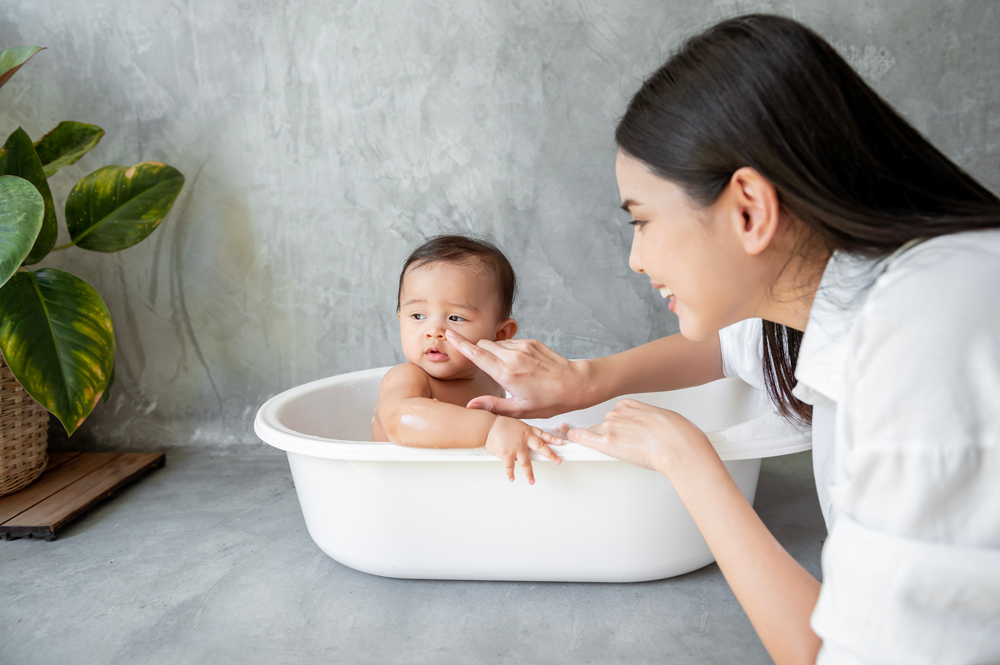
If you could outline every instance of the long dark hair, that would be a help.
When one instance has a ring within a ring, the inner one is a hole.
[[[824,39],[794,20],[772,15],[748,15],[721,22],[689,40],[646,80],[632,99],[616,130],[616,141],[623,151],[645,163],[654,173],[681,186],[692,200],[705,206],[715,202],[739,167],[751,166],[776,187],[781,206],[813,233],[807,235],[829,252],[836,250],[871,257],[885,256],[908,241],[970,230],[1000,227],[1000,201],[932,145],[869,87]],[[783,416],[809,423],[812,409],[791,394],[802,332],[766,320],[763,325],[763,367],[769,394]]]

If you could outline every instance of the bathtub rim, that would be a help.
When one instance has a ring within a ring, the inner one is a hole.
[[[280,408],[301,396],[328,386],[367,378],[387,371],[389,366],[355,371],[314,380],[286,390],[268,399],[258,410],[254,420],[254,432],[265,443],[281,450],[321,458],[351,461],[394,462],[502,462],[481,448],[469,449],[440,449],[405,447],[389,442],[371,442],[334,439],[301,433],[284,426],[277,417]],[[705,432],[723,461],[759,459],[801,452],[812,448],[811,438],[804,434],[749,440],[731,440],[718,432]],[[554,449],[564,461],[599,462],[620,462],[620,460],[579,445],[568,442]],[[538,452],[531,452],[532,461],[552,463]],[[739,380],[734,378],[727,378],[720,381]]]

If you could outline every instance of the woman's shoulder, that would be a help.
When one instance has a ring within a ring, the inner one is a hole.
[[[916,323],[935,329],[986,323],[1000,324],[1000,230],[986,230],[948,235],[925,241],[888,260],[884,270],[876,280],[867,296],[863,314],[884,319],[888,325]]]

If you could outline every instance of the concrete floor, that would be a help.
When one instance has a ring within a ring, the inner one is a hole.
[[[0,577],[4,589],[0,612],[0,664],[309,663],[762,663],[771,662],[715,564],[684,576],[656,582],[618,585],[408,581],[376,577],[346,568],[319,551],[305,529],[284,455],[226,456],[169,455],[166,468],[156,471],[66,529],[55,542],[28,540],[0,542]],[[820,550],[825,534],[813,486],[809,453],[764,461],[756,501],[759,514],[789,551],[812,573],[819,576]]]

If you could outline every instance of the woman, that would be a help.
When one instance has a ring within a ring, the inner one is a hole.
[[[682,333],[608,358],[571,363],[535,341],[469,344],[456,336],[450,340],[512,394],[511,399],[479,398],[469,405],[519,417],[542,417],[584,407],[626,393],[681,388],[723,377],[726,349],[757,334],[764,383],[781,414],[812,426],[819,493],[829,497],[822,587],[780,547],[745,501],[703,433],[678,414],[625,399],[596,428],[569,430],[570,440],[666,475],[686,505],[768,651],[777,663],[1000,663],[1000,204],[1000,200],[940,153],[868,87],[825,40],[791,19],[757,15],[728,20],[691,39],[642,85],[618,126],[616,171],[622,202],[636,226],[629,265],[670,298],[669,306],[678,316]]]

